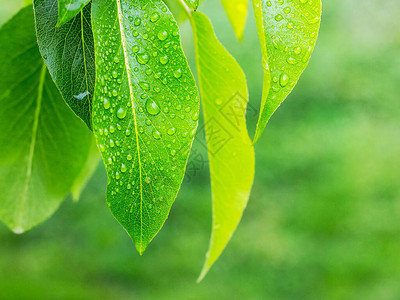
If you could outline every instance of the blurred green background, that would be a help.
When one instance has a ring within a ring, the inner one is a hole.
[[[250,202],[239,228],[221,258],[202,283],[195,284],[207,249],[211,223],[210,187],[207,166],[201,168],[185,182],[165,226],[142,257],[138,255],[129,237],[111,215],[105,202],[106,177],[104,169],[100,165],[77,205],[69,197],[51,219],[24,235],[16,236],[0,224],[0,299],[400,299],[400,50],[400,2],[396,0],[324,0],[322,25],[318,42],[309,66],[293,92],[272,118],[262,139],[256,147],[256,178]],[[219,1],[206,0],[200,9],[211,17],[219,38],[240,63],[247,74],[252,106],[258,108],[262,81],[259,46],[252,13],[250,15],[243,44],[237,42]],[[18,9],[19,0],[1,0],[0,19],[1,24]],[[192,66],[194,61],[190,26],[183,24],[182,31],[185,49]],[[249,127],[253,133],[256,119],[249,114]]]

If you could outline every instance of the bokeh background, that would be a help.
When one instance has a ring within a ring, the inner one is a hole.
[[[100,164],[78,203],[73,203],[69,196],[51,219],[24,235],[16,236],[0,223],[0,299],[400,299],[400,17],[400,0],[323,0],[323,17],[319,40],[309,66],[295,89],[273,117],[256,149],[256,179],[248,207],[237,231],[225,252],[202,283],[195,284],[207,249],[211,223],[211,211],[209,177],[206,163],[190,174],[184,184],[165,226],[142,257],[138,255],[131,240],[111,215],[105,202],[106,177],[104,169]],[[219,38],[244,68],[248,81],[252,107],[258,109],[262,82],[261,57],[252,12],[249,16],[244,42],[237,42],[219,1],[205,0],[200,9],[211,17]],[[1,0],[0,23],[17,11],[20,0]],[[182,32],[185,49],[193,68],[195,63],[189,24],[182,24]],[[257,119],[249,114],[249,127],[252,133]]]

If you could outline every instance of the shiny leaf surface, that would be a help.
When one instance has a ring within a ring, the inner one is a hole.
[[[81,11],[90,1],[91,0],[57,0],[58,4],[58,15],[57,26],[60,26],[68,22],[77,16]]]
[[[94,51],[93,36],[91,26],[91,7],[89,3],[75,18],[66,24],[60,27],[56,27],[57,19],[57,0],[34,0],[34,6],[37,36],[40,50],[52,76],[64,99],[71,108],[86,124],[91,130],[91,110],[94,91],[95,72]]]
[[[253,6],[261,45],[264,74],[263,94],[261,105],[261,111],[254,140],[255,143],[260,138],[269,119],[279,106],[291,92],[308,63],[316,42],[320,24],[321,10],[321,0],[278,0],[271,1],[263,0],[253,0]]]
[[[97,69],[95,97],[93,108],[93,120],[94,130],[107,170],[109,182],[107,193],[108,204],[112,212],[134,241],[138,252],[142,254],[150,242],[161,228],[179,191],[197,125],[199,114],[199,100],[196,86],[181,47],[178,27],[170,12],[161,0],[148,1],[118,0],[108,1],[94,0],[92,12]]]

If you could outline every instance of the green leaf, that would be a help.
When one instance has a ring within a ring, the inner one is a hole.
[[[68,22],[77,16],[81,11],[90,1],[91,0],[58,0],[58,17],[57,26],[60,26]],[[89,22],[90,24],[90,19]]]
[[[240,40],[242,40],[247,18],[248,12],[248,0],[221,0],[222,3],[230,21],[234,30],[236,37]]]
[[[60,27],[56,27],[57,19],[57,0],[34,0],[34,6],[37,36],[40,50],[52,76],[64,99],[71,108],[86,124],[91,130],[91,110],[94,91],[95,72],[94,51],[93,36],[91,26],[91,4],[87,5],[75,18],[66,24]]]
[[[245,76],[240,66],[219,42],[216,37],[209,19],[203,14],[199,12],[191,12],[191,18],[194,35],[201,96],[203,106],[209,158],[211,177],[213,212],[212,234],[208,253],[199,280],[204,277],[212,265],[216,261],[231,238],[240,220],[248,201],[254,177],[254,167],[255,163],[254,150],[246,128],[245,112],[248,99],[248,94]]]
[[[139,253],[143,253],[147,246],[161,228],[179,191],[199,117],[199,101],[196,85],[181,47],[178,27],[170,12],[161,0],[146,1],[116,0],[110,1],[94,0],[92,13],[96,55],[96,85],[93,109],[93,122],[94,130],[107,170],[109,182],[107,193],[108,204],[113,214],[126,230],[133,240]]]
[[[279,1],[253,0],[253,6],[258,29],[259,38],[261,44],[264,73],[263,93],[261,107],[261,111],[254,139],[254,143],[258,141],[262,134],[269,119],[279,106],[291,92],[308,63],[316,42],[320,24],[321,8],[321,0],[285,0]]]
[[[198,7],[203,1],[204,0],[184,0],[184,2],[182,2],[178,0],[164,0],[165,4],[166,4],[173,14],[178,23],[182,23],[188,19],[188,16],[187,11],[194,9],[196,10]]]
[[[174,0],[164,0],[164,2],[167,6],[174,16],[178,23],[181,23],[187,20],[187,15],[183,7],[182,6],[178,1]]]
[[[189,8],[192,9],[196,10],[197,9],[199,4],[199,0],[184,0],[184,1]]]
[[[73,199],[76,203],[79,199],[83,190],[92,176],[98,165],[100,158],[99,152],[97,146],[97,144],[94,137],[92,137],[90,152],[88,156],[85,164],[75,181],[71,191]]]
[[[70,191],[88,156],[92,134],[64,103],[43,62],[38,49],[34,28],[34,23],[32,5],[23,9],[1,28],[0,33],[0,87],[0,192],[0,217],[3,222],[16,233],[21,233],[31,228],[49,217],[58,207],[65,197]]]

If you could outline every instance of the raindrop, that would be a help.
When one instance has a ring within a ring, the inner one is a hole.
[[[147,111],[149,114],[154,116],[159,114],[160,112],[160,110],[158,106],[152,99],[148,99],[146,102],[145,106]]]
[[[174,74],[175,78],[180,78],[182,75],[182,70],[180,68],[176,70],[175,69]]]
[[[159,40],[163,41],[167,39],[168,35],[168,32],[164,30],[162,32],[161,30],[158,34],[158,36]]]
[[[145,53],[141,54],[139,54],[137,55],[137,59],[138,63],[143,64],[145,64],[149,62],[150,57]]]
[[[121,107],[121,108],[118,109],[117,113],[117,117],[120,119],[124,119],[126,115],[126,111],[125,109]]]
[[[289,76],[287,74],[283,73],[282,73],[280,77],[279,82],[282,87],[285,87],[289,82]]]
[[[166,64],[167,64],[169,60],[167,55],[163,55],[165,56],[161,56],[160,59],[160,63],[165,65]]]
[[[176,131],[176,128],[173,127],[171,128],[167,131],[168,135],[174,135]]]
[[[156,12],[155,12],[151,15],[150,20],[150,21],[154,23],[155,22],[156,22],[160,19],[160,15]]]
[[[157,140],[161,138],[161,135],[159,131],[158,130],[154,130],[152,134],[155,139]]]

